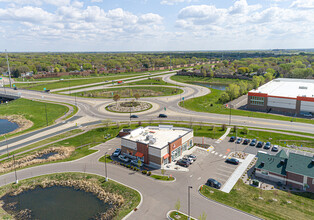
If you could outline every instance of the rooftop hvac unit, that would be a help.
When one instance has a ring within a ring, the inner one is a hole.
[[[149,140],[149,144],[153,144],[157,141],[155,140],[157,139],[153,138]]]
[[[147,135],[146,138],[146,140],[151,140],[153,137],[153,135]]]

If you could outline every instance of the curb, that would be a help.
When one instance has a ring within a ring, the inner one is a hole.
[[[198,188],[198,192],[200,195],[201,196],[205,199],[213,202],[220,205],[234,210],[235,211],[237,211],[247,215],[256,219],[258,219],[262,220],[263,219],[254,215],[241,210],[225,204],[223,203],[219,203],[221,202],[216,201],[205,196],[200,192],[200,188],[204,185],[200,185]]]
[[[185,215],[188,216],[187,214],[177,210],[169,210],[166,215],[168,217],[166,218],[170,220],[174,220],[174,219],[170,217],[170,213],[174,211]],[[192,218],[197,220],[197,218],[190,216]]]

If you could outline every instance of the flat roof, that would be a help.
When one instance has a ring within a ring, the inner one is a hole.
[[[267,96],[277,96],[282,97],[297,98],[298,96],[305,97],[314,97],[314,80],[312,79],[307,79],[277,78],[263,85],[255,90],[254,89],[249,92],[256,93],[264,93],[269,95]]]
[[[161,125],[159,126],[148,126],[144,128],[140,127],[134,130],[128,135],[124,136],[123,139],[131,140],[131,141],[144,143],[149,145],[150,146],[161,149],[168,145],[169,142],[172,142],[194,130],[187,128],[169,126]]]

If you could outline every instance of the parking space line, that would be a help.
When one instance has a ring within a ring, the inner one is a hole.
[[[215,155],[218,155],[218,152],[216,152]]]
[[[222,173],[217,173],[217,175],[222,176],[229,178],[231,174],[230,175],[220,174]]]
[[[111,148],[108,149],[109,151],[113,149]]]
[[[211,152],[212,154],[216,152],[214,151]]]
[[[202,178],[200,177],[196,180],[200,180]]]
[[[190,177],[191,179],[193,175],[190,175]]]
[[[222,157],[224,155],[220,154],[219,157]]]
[[[234,172],[230,170],[229,171],[218,169],[217,170],[217,171],[225,173],[229,173],[230,174]]]
[[[226,156],[223,156],[223,158],[226,158]]]

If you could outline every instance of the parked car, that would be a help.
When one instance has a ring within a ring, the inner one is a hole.
[[[239,164],[239,160],[235,158],[230,158],[230,157],[225,160],[227,161],[225,162],[234,164],[238,165]]]
[[[187,161],[191,164],[193,163],[193,159],[189,158],[186,156],[185,155],[182,159],[182,160],[186,160]]]
[[[191,163],[187,160],[185,160],[181,159],[177,161],[176,164],[184,167],[188,167],[190,164]]]
[[[195,155],[191,154],[190,154],[188,155],[187,156],[187,157],[193,159],[191,160],[196,161],[197,157]]]
[[[240,144],[241,143],[243,139],[241,138],[237,138],[236,143],[236,144]]]
[[[221,188],[221,183],[220,183],[214,179],[210,178],[209,178],[206,183],[206,185],[207,185],[214,188],[219,189]]]
[[[135,166],[138,166],[139,164],[137,159],[133,159],[135,160],[131,160],[131,164]],[[143,165],[143,163],[142,161],[140,165],[142,165],[140,167],[144,166]]]
[[[271,143],[270,142],[266,142],[266,145],[265,143],[264,149],[270,149],[271,147]]]
[[[303,112],[305,113],[301,113],[302,116],[307,117],[313,117],[312,113],[308,112]]]
[[[121,161],[126,162],[126,163],[130,161],[130,159],[129,158],[125,156],[120,154],[118,157]]]
[[[250,143],[250,139],[244,139],[243,144],[247,145],[248,144]]]
[[[256,139],[253,139],[250,144],[250,146],[255,146],[257,141]]]
[[[274,145],[272,148],[272,151],[277,152],[278,152],[279,148],[279,146],[278,145]]]
[[[256,147],[261,148],[263,147],[264,143],[264,142],[259,141],[256,146]]]
[[[117,148],[112,155],[116,157],[118,157],[121,153],[121,149],[119,148]]]
[[[167,118],[167,115],[165,114],[159,114],[158,118]]]
[[[237,137],[231,136],[233,137],[230,137],[229,141],[232,142],[234,142],[236,138]]]
[[[136,115],[131,115],[130,118],[138,118],[138,116]]]

